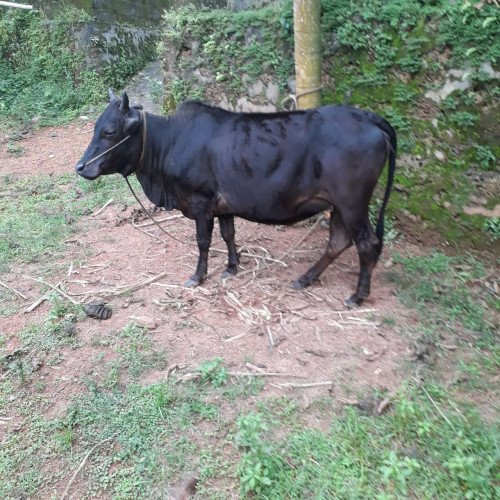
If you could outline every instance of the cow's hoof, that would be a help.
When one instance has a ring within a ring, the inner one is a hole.
[[[188,288],[192,288],[196,287],[200,285],[202,280],[198,278],[192,277],[191,278],[187,280],[184,284],[184,287]]]
[[[350,297],[344,301],[345,306],[350,309],[361,305],[364,299],[357,297],[356,294],[355,294]]]
[[[296,280],[292,282],[292,287],[296,290],[301,290],[306,288],[311,285],[310,281],[303,277],[301,277]]]
[[[235,269],[226,269],[221,275],[221,279],[226,279],[234,277],[237,273],[237,270]]]

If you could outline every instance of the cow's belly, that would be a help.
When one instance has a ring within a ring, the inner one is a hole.
[[[266,202],[263,201],[246,204],[241,203],[236,206],[226,200],[223,196],[219,196],[216,212],[216,215],[232,215],[240,217],[253,222],[272,224],[291,224],[308,218],[322,211],[330,208],[332,204],[328,201],[321,197],[298,197],[294,199],[274,200]]]

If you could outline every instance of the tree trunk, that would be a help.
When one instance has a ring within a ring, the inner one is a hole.
[[[294,0],[294,30],[295,52],[296,92],[297,105],[299,109],[304,109],[316,107],[321,104],[321,46],[320,23],[320,0]]]

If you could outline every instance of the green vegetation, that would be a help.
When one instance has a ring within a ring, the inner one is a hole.
[[[53,19],[48,20],[41,11],[22,11],[18,9],[3,9],[0,13],[0,124],[5,128],[14,122],[26,126],[34,121],[39,125],[51,125],[65,122],[84,112],[89,112],[89,107],[103,102],[107,87],[121,88],[128,79],[139,71],[155,54],[155,44],[147,41],[139,54],[133,54],[125,42],[107,47],[110,54],[119,57],[116,61],[101,64],[99,70],[88,66],[83,49],[78,46],[74,33],[83,27],[90,19],[84,11],[64,5]]]
[[[16,179],[11,176],[5,176],[0,179],[0,241],[0,271],[5,272],[15,262],[48,262],[58,252],[64,249],[64,243],[76,230],[76,225],[83,214],[89,213],[112,198],[117,202],[131,203],[133,199],[126,184],[118,177],[103,177],[92,182],[87,181],[69,174],[58,176],[42,176],[35,178]]]
[[[486,293],[482,296],[474,295],[471,289],[472,282],[477,281],[486,276],[484,266],[480,261],[470,258],[450,257],[438,251],[428,256],[422,257],[403,257],[396,255],[393,259],[396,264],[401,264],[401,269],[390,274],[390,278],[398,284],[400,298],[404,304],[414,307],[424,313],[429,323],[442,326],[448,325],[453,331],[455,323],[460,323],[466,328],[480,335],[485,339],[490,339],[494,328],[492,323],[493,317],[489,308],[494,309],[494,296]]]
[[[311,429],[294,431],[281,439],[272,439],[280,427],[274,422],[266,421],[262,413],[252,413],[238,419],[237,444],[244,452],[238,467],[242,495],[252,490],[258,498],[427,498],[491,498],[495,496],[495,478],[498,456],[495,428],[484,425],[473,410],[462,405],[459,411],[447,392],[436,384],[423,387],[408,387],[400,392],[393,402],[392,411],[385,416],[375,417],[364,416],[354,409],[347,409],[344,415],[334,417],[327,433]]]
[[[220,387],[226,384],[228,380],[228,375],[227,370],[223,366],[223,360],[220,358],[215,358],[215,359],[202,363],[199,368],[200,378],[203,383],[210,383],[216,388]]]
[[[276,76],[283,91],[287,78],[293,71],[292,32],[280,9],[270,8],[237,12],[222,10],[201,11],[188,7],[164,14],[165,27],[163,35],[164,42],[163,50],[180,53],[175,62],[175,69],[179,71],[192,71],[196,66],[204,70],[210,68],[215,84],[224,88],[224,92],[234,97],[244,92],[245,87],[242,81],[242,74],[254,79],[266,72]],[[173,79],[166,90],[166,107],[168,111],[184,100],[205,98],[209,93],[210,83],[204,84],[187,76],[182,79]],[[199,42],[194,54],[186,49],[194,39]]]
[[[488,390],[492,382],[491,378],[500,368],[500,351],[497,332],[498,328],[495,317],[499,304],[493,288],[486,286],[495,274],[492,269],[487,270],[479,259],[468,257],[451,257],[439,252],[435,252],[427,256],[394,256],[395,269],[388,272],[388,278],[398,285],[398,298],[407,306],[417,309],[420,313],[420,323],[414,330],[406,332],[414,341],[439,348],[443,338],[452,344],[458,344],[467,339],[470,348],[458,356],[447,371],[459,370],[465,373],[463,384],[465,389],[470,388]]]
[[[12,382],[16,377],[0,382],[0,408],[11,415],[14,407],[23,418],[23,431],[7,433],[0,454],[1,498],[14,498],[22,491],[36,497],[56,485],[67,485],[73,473],[91,451],[78,486],[80,494],[99,496],[107,494],[117,498],[148,498],[159,495],[188,474],[199,477],[197,492],[205,498],[230,498],[238,480],[242,497],[269,498],[304,498],[312,495],[316,498],[492,498],[495,494],[498,454],[496,427],[484,423],[471,405],[457,402],[453,394],[436,384],[408,385],[392,396],[390,409],[382,416],[369,416],[354,408],[346,408],[342,414],[333,413],[332,401],[317,402],[305,411],[290,397],[264,399],[249,414],[244,408],[244,392],[239,399],[240,411],[235,410],[234,399],[226,395],[226,387],[240,384],[229,380],[223,389],[201,382],[176,383],[175,376],[167,382],[138,385],[135,381],[108,387],[106,371],[114,369],[125,377],[129,364],[123,359],[104,368],[96,358],[94,372],[86,381],[88,390],[74,397],[64,416],[50,419],[42,416],[49,403],[42,395],[34,373],[22,379],[15,392]],[[115,339],[117,350],[131,337],[138,338],[139,330],[129,325]],[[305,422],[312,420],[330,421],[328,431],[312,430]],[[67,464],[48,470],[42,466],[48,459]],[[218,358],[203,364],[223,368]],[[463,369],[474,370],[473,364]]]

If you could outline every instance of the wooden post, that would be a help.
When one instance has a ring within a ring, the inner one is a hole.
[[[294,32],[295,54],[296,92],[297,105],[299,109],[304,109],[316,107],[321,104],[321,45],[320,22],[320,11],[321,7],[320,0],[294,0]]]

